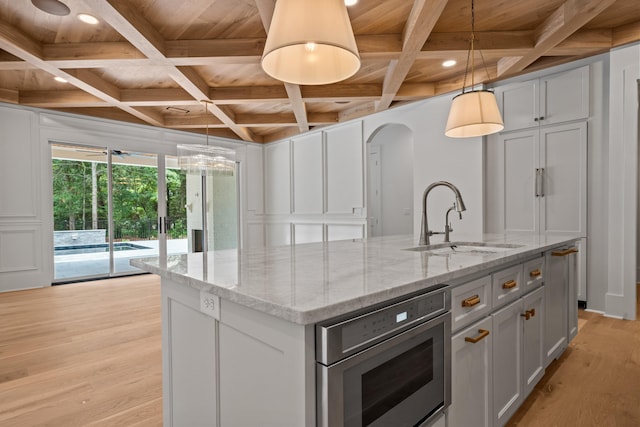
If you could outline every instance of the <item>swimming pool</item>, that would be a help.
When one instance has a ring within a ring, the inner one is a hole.
[[[95,244],[73,245],[58,246],[54,247],[54,255],[68,255],[92,253],[103,253],[109,251],[109,245],[105,243],[103,244]],[[141,250],[139,249],[152,249],[151,247],[125,242],[127,243],[118,242],[120,243],[113,243],[114,251]]]

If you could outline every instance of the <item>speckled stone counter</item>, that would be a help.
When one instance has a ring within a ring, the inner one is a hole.
[[[298,324],[311,324],[441,283],[446,283],[506,264],[520,261],[552,248],[576,241],[575,236],[492,235],[468,236],[454,236],[453,241],[510,244],[519,246],[492,253],[482,254],[455,253],[446,255],[407,250],[417,246],[413,236],[397,236],[317,243],[242,251],[218,251],[171,256],[166,259],[155,258],[131,260],[132,265],[183,285],[208,292],[234,302]]]

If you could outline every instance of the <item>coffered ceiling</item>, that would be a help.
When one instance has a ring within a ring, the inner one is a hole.
[[[462,89],[471,25],[471,0],[361,0],[348,10],[363,65],[353,77],[337,84],[320,86],[299,86],[276,81],[261,70],[260,61],[275,0],[62,0],[72,12],[66,16],[55,16],[39,10],[28,0],[0,0],[0,101],[202,133],[207,126],[212,135],[257,142],[267,142],[386,109],[396,105]],[[614,47],[640,40],[640,0],[475,0],[476,36],[487,67],[476,67],[475,82],[493,81],[608,51]],[[101,21],[95,26],[77,20],[77,13],[88,12]],[[454,59],[458,63],[450,68],[442,67],[443,60]],[[66,79],[67,84],[54,81],[56,76]]]

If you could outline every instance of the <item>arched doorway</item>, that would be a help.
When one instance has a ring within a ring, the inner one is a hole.
[[[403,124],[387,124],[378,128],[372,133],[367,142],[367,190],[368,236],[375,236],[409,234],[413,234],[413,131]]]

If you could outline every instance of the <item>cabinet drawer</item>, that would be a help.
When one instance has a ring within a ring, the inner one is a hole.
[[[540,257],[533,260],[526,262],[523,267],[524,293],[536,288],[543,284],[545,275],[544,262],[544,257]]]
[[[452,289],[451,297],[452,305],[452,332],[469,324],[490,312],[492,306],[491,287],[491,276],[487,275],[479,279],[464,284]]]
[[[523,282],[523,267],[521,263],[519,265],[499,271],[493,274],[492,279],[493,308],[496,308],[509,302],[514,300],[521,295],[524,283]]]

